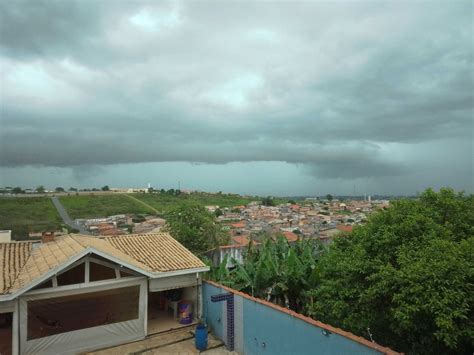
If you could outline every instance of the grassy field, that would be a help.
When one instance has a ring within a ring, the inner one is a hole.
[[[69,196],[64,196],[59,198],[60,201],[65,208],[72,219],[81,218],[96,218],[119,214],[155,214],[155,212],[144,205],[134,200],[123,194],[118,194],[114,195],[91,195]]]
[[[62,221],[49,197],[38,197],[24,198],[8,197],[6,198],[0,198],[0,229],[11,229],[14,238],[17,239],[25,238],[29,232],[35,232],[50,231],[59,229]]]
[[[181,194],[178,196],[156,193],[150,194],[138,193],[133,195],[134,197],[144,202],[157,210],[162,214],[163,214],[180,205],[193,203],[205,206],[218,206],[222,208],[227,207],[232,207],[242,205],[246,205],[253,201],[261,201],[263,198],[256,196],[243,196],[235,194],[217,194],[201,193]],[[288,199],[284,198],[274,198],[274,202],[278,204],[288,203]]]
[[[133,194],[134,197],[142,201],[156,209],[161,213],[165,213],[179,205],[195,203],[205,206],[210,205],[217,205],[221,207],[231,207],[239,205],[245,205],[251,202],[260,200],[258,197],[252,198],[231,194],[208,194],[204,193],[182,194],[178,196],[157,193],[151,194],[145,194]]]

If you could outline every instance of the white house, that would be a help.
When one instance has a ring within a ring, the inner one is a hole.
[[[201,273],[209,270],[197,257],[166,233],[130,235],[102,238],[70,234],[58,237],[51,237],[40,242],[16,242],[0,243],[0,354],[78,353],[142,339],[151,333],[177,327],[176,314],[178,304],[185,304],[192,313],[192,318],[200,319],[202,311]]]

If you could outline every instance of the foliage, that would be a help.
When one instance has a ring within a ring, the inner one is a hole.
[[[371,216],[366,226],[355,228],[350,238],[338,238],[327,254],[322,257],[320,264],[321,285],[310,292],[316,301],[307,311],[314,317],[366,337],[369,329],[375,341],[409,353],[447,353],[458,354],[472,352],[474,335],[473,301],[474,297],[474,197],[456,193],[450,189],[441,189],[439,193],[429,190],[425,191],[418,200],[402,200],[393,202],[391,207]]]
[[[175,238],[194,253],[199,255],[219,245],[228,243],[229,238],[228,234],[223,231],[221,226],[216,223],[214,215],[206,210],[203,206],[194,204],[192,205],[183,205],[172,210],[166,215],[167,224],[165,229]]]
[[[39,193],[44,193],[45,191],[45,189],[43,185],[38,186],[35,190],[35,191]]]
[[[143,215],[138,214],[136,215],[132,218],[132,222],[135,223],[140,223],[146,221],[146,217]]]
[[[34,232],[53,231],[59,229],[61,224],[61,219],[56,210],[50,198],[44,197],[6,197],[0,199],[0,230],[7,229],[11,229],[13,239],[25,239],[29,232]]]
[[[331,194],[327,194],[326,197],[327,200],[331,202],[333,200],[333,196]]]
[[[55,192],[63,192],[66,190],[62,187],[56,187],[55,190]]]
[[[265,206],[275,206],[276,204],[276,203],[272,197],[268,196],[266,197],[261,200],[261,204]]]
[[[94,195],[67,196],[61,196],[59,199],[72,219],[81,218],[93,218],[102,217],[119,214],[153,214],[155,212],[140,203],[122,194],[112,194]]]
[[[318,278],[316,265],[320,251],[320,245],[312,240],[302,240],[290,245],[284,237],[279,236],[275,239],[267,237],[260,246],[255,246],[250,242],[242,265],[232,261],[236,267],[232,270],[226,270],[227,258],[217,267],[211,269],[209,277],[223,284],[252,295],[298,311],[303,311],[305,304],[312,304],[312,296],[305,292],[317,286]]]
[[[12,191],[15,195],[16,194],[24,193],[24,190],[20,187],[16,187],[12,189]]]
[[[108,185],[106,185],[102,187],[101,190],[104,191],[110,191],[110,189]]]

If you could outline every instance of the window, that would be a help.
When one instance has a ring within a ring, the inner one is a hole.
[[[53,287],[52,280],[50,279],[42,283],[34,288],[33,288],[34,290],[39,289],[49,288]]]
[[[27,305],[28,312],[27,339],[30,340],[67,332],[137,319],[139,318],[139,304],[140,286],[132,286],[96,292],[74,295],[39,300],[29,301]]]
[[[116,277],[115,269],[99,264],[96,263],[92,261],[90,263],[90,282],[111,279],[115,279]]]
[[[58,286],[62,286],[74,284],[84,283],[85,281],[84,276],[85,278],[85,264],[83,263],[57,276],[57,278]]]
[[[12,354],[12,327],[13,313],[0,313],[0,354],[4,355]]]

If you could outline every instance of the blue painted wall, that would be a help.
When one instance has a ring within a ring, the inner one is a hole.
[[[204,320],[208,326],[210,330],[216,337],[220,339],[224,339],[223,318],[223,302],[217,302],[213,303],[211,300],[211,296],[218,294],[228,293],[221,289],[208,284],[203,283],[202,287],[203,301],[203,310]]]
[[[242,344],[236,344],[236,349],[247,355],[260,354],[350,354],[380,354],[380,352],[344,337],[333,333],[327,335],[323,335],[323,329],[287,314],[248,299],[237,295],[233,297],[243,299],[243,331]],[[212,331],[218,338],[222,339],[224,330],[222,321],[223,313],[222,303],[211,303],[210,296],[228,292],[212,285],[203,283],[204,314]]]

